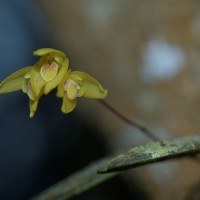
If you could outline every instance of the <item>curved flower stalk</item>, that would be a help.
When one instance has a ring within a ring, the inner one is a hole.
[[[0,84],[0,94],[13,92],[19,90],[21,90],[29,96],[30,117],[33,117],[37,109],[37,106],[40,98],[43,94],[46,95],[55,88],[57,87],[57,96],[63,98],[63,101],[61,109],[63,113],[69,113],[76,107],[77,97],[85,96],[84,97],[100,99],[105,98],[107,94],[107,90],[104,89],[98,81],[89,75],[83,72],[77,71],[72,72],[68,69],[69,61],[63,52],[53,49],[49,48],[37,49],[33,54],[42,57],[32,66],[26,67],[19,70],[9,76],[4,80]]]

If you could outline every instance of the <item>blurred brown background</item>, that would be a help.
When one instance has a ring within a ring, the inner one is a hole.
[[[72,69],[85,71],[98,79],[109,92],[106,101],[126,116],[149,128],[161,139],[172,138],[183,135],[198,134],[200,127],[199,118],[200,110],[199,106],[200,94],[200,2],[196,0],[176,0],[172,1],[156,0],[147,1],[143,0],[126,1],[114,0],[76,0],[72,1],[62,0],[57,1],[49,0],[38,0],[48,21],[52,39],[56,47],[64,51],[70,59],[70,64]],[[184,159],[146,166],[124,173],[124,177],[127,181],[131,190],[132,181],[136,182],[151,199],[160,200],[176,199],[180,200],[191,199],[200,199],[198,192],[200,181],[199,163],[189,157]],[[97,125],[104,135],[109,152],[114,152],[151,141],[139,131],[123,123],[95,100],[80,100],[77,110],[82,117]]]

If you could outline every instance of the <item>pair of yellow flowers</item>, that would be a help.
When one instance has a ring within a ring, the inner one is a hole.
[[[69,61],[63,52],[54,49],[48,48],[42,48],[44,49],[39,49],[33,52],[34,55],[42,57],[32,66],[26,67],[19,70],[9,76],[4,80],[0,84],[0,94],[12,92],[23,89],[21,90],[28,95],[29,99],[30,113],[30,117],[34,116],[40,97],[44,94],[46,95],[55,88],[57,88],[57,97],[63,98],[63,101],[61,109],[63,113],[68,113],[72,111],[75,107],[77,102],[77,97],[85,96],[84,97],[100,99],[107,97],[107,92],[97,80],[89,75],[83,72],[79,71],[72,71],[68,68],[69,66]]]

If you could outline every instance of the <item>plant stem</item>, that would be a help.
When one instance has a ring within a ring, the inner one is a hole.
[[[158,142],[154,142],[141,146],[135,147],[126,152],[112,158],[106,158],[97,161],[84,168],[52,186],[47,189],[30,200],[63,200],[70,199],[110,179],[123,172],[118,170],[124,170],[155,162],[159,162],[162,160],[166,160],[170,158],[174,158],[183,155],[193,155],[196,153],[200,152],[200,135],[194,136],[181,137],[171,140],[164,141]],[[98,174],[95,172],[102,173],[107,173],[105,174]]]
[[[99,166],[109,160],[108,158],[104,158],[106,159],[99,160],[94,163],[92,163],[88,166],[75,173],[61,181],[50,187],[36,196],[31,199],[32,200],[63,200],[70,199],[75,196],[79,195],[84,192],[110,179],[119,174],[120,173],[115,173],[117,172],[101,175],[96,173]]]
[[[192,154],[200,152],[200,135],[195,135],[197,136],[186,136],[178,138],[176,138],[172,140],[167,140],[159,142],[154,142],[146,144],[146,145],[135,147],[112,158],[107,162],[106,162],[98,169],[98,173],[103,173],[114,172],[118,171],[132,168],[146,164],[163,160],[167,160],[167,159],[185,155],[192,155]]]
[[[125,116],[117,110],[114,108],[109,104],[103,100],[98,100],[99,102],[111,112],[115,115],[120,119],[126,123],[134,127],[135,128],[139,129],[141,131],[148,137],[152,140],[154,141],[158,141],[161,140],[145,127],[131,120]]]

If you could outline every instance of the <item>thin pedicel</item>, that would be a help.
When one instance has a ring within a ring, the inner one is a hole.
[[[145,127],[131,120],[122,114],[114,108],[109,104],[103,100],[98,100],[99,102],[111,112],[123,121],[128,124],[140,130],[141,131],[148,137],[152,140],[155,141],[159,141],[159,138],[156,136],[150,131]]]

